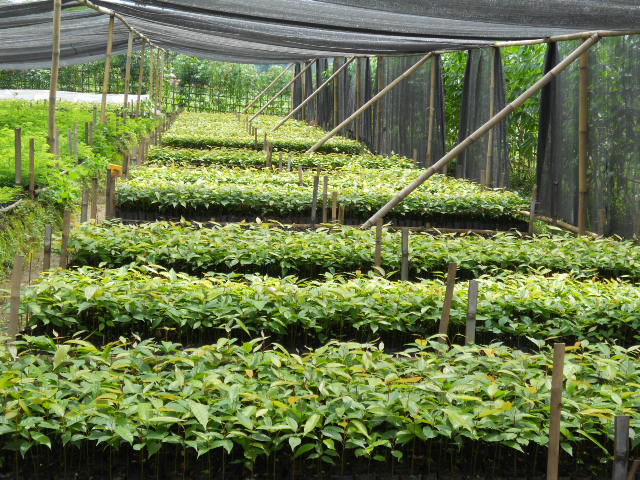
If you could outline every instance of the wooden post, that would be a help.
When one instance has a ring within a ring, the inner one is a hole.
[[[475,343],[476,325],[479,283],[476,279],[469,281],[468,288],[468,308],[465,332],[465,345],[470,345]]]
[[[50,82],[48,114],[48,127],[47,140],[49,147],[49,153],[56,153],[56,106],[58,82],[60,53],[61,7],[62,9],[62,0],[53,0],[53,23],[52,46],[52,56]]]
[[[71,156],[73,155],[73,137],[72,130],[70,127],[67,132],[67,145],[68,155]]]
[[[263,90],[248,104],[242,109],[240,113],[243,114],[247,112],[249,108],[255,105],[256,102],[269,90],[277,83],[277,81],[295,64],[291,63],[287,67],[283,69],[281,73],[275,77],[273,81],[269,83],[269,85]]]
[[[579,186],[578,211],[578,229],[580,235],[586,235],[587,207],[587,171],[588,127],[589,77],[588,73],[589,61],[588,51],[580,55],[580,60],[579,99],[579,150],[578,154],[579,158],[579,177],[578,182]]]
[[[593,46],[600,38],[599,34],[594,34],[580,46],[516,99],[499,112],[491,119],[471,134],[439,160],[428,168],[415,180],[390,200],[362,225],[363,230],[368,228],[375,223],[378,217],[383,217],[397,205],[439,170],[447,165],[471,144],[475,142],[535,94],[563,71],[583,53]],[[327,137],[309,150],[314,151],[331,137]]]
[[[301,98],[306,98],[307,94],[307,88],[306,75],[301,76]],[[303,121],[307,120],[306,119],[306,112],[304,106],[301,110],[301,114],[300,116]],[[313,65],[313,62],[305,62],[305,67],[310,67]]]
[[[155,63],[154,54],[158,51],[151,46],[149,56],[149,75],[148,82],[149,80],[148,93],[149,100],[152,104],[154,101],[155,93],[154,89],[155,83],[155,71],[156,67]]]
[[[629,457],[629,438],[630,416],[616,416],[614,426],[614,455],[612,476],[612,480],[626,480]]]
[[[553,367],[550,406],[550,425],[548,449],[547,476],[547,480],[558,480],[559,459],[560,449],[560,433],[561,413],[563,389],[565,345],[564,343],[555,343],[554,348]]]
[[[382,103],[377,101],[376,108],[376,147],[377,153],[380,153],[382,149],[382,115],[383,117]],[[377,86],[378,93],[382,90],[384,81],[384,57],[379,56],[377,60],[377,68],[376,72]]]
[[[93,220],[97,220],[97,214],[98,192],[98,180],[97,176],[92,178],[91,201],[90,218]]]
[[[607,228],[606,211],[605,209],[599,209],[598,211],[599,227],[599,231],[598,233],[603,237],[606,233]]]
[[[313,181],[313,190],[311,208],[311,228],[315,228],[317,219],[317,205],[318,201],[319,179],[319,175],[315,175]]]
[[[43,256],[43,271],[47,271],[50,269],[51,265],[52,241],[52,225],[48,223],[45,227],[44,241]]]
[[[32,199],[35,198],[35,172],[36,174],[35,167],[35,142],[34,138],[30,138],[29,141],[29,194]]]
[[[322,202],[322,223],[328,223],[328,176],[325,175],[323,178]]]
[[[417,148],[413,148],[412,155],[412,164],[413,168],[417,168],[418,164],[418,153]]]
[[[440,59],[440,55],[434,55],[431,61],[431,70],[430,81],[429,96],[428,119],[427,144],[425,159],[425,166],[430,166],[433,162],[433,144],[435,125],[435,105],[436,83],[438,82],[437,73],[437,69]]]
[[[251,117],[249,121],[252,121],[260,114],[269,106],[287,89],[310,68],[313,64],[313,62],[309,62],[290,82],[281,89],[265,104]]]
[[[640,459],[635,459],[632,463],[629,469],[628,475],[626,480],[635,480],[636,476],[636,475],[640,469]]]
[[[105,188],[105,219],[109,220],[113,218],[112,205],[112,200],[113,194],[112,196],[113,186],[113,176],[111,170],[107,169],[106,181]]]
[[[23,185],[22,178],[22,128],[18,127],[15,130],[15,184],[19,186]]]
[[[355,84],[355,108],[357,109],[361,106],[362,96],[362,64],[360,60],[356,61]],[[361,136],[361,124],[360,117],[357,117],[354,121],[354,130],[355,140],[360,142]]]
[[[331,195],[332,199],[331,208],[331,219],[332,223],[336,223],[338,219],[338,207],[337,203],[338,199],[338,194],[336,191],[332,191]]]
[[[368,101],[366,102],[351,115],[338,125],[315,144],[307,150],[307,154],[314,152],[346,126],[359,117],[372,105],[412,74],[429,59],[434,54],[428,53],[417,62],[379,92]]]
[[[531,197],[530,204],[530,213],[529,218],[528,235],[535,235],[535,209],[537,201],[537,185],[534,184]]]
[[[344,205],[340,205],[339,207],[338,218],[338,223],[344,225],[345,223],[345,207]]]
[[[128,108],[128,100],[130,88],[131,70],[133,48],[133,44],[134,38],[133,32],[130,32],[128,38],[127,53],[126,60],[125,73],[124,92],[123,105],[125,109]]]
[[[62,268],[66,268],[68,264],[68,248],[69,236],[71,217],[71,210],[65,208],[63,216],[63,226],[61,248],[60,253],[59,266]]]
[[[439,327],[439,334],[448,335],[448,331],[449,325],[451,308],[452,304],[454,291],[457,268],[457,262],[452,262],[448,264],[448,269],[446,281],[446,288],[442,314]],[[447,339],[443,337],[439,341],[446,344]]]
[[[88,144],[89,146],[93,146],[94,142],[94,123],[90,122],[89,122],[88,126],[89,130],[88,136],[89,134]]]
[[[266,149],[266,166],[268,169],[272,169],[273,165],[273,155],[272,146],[268,143],[267,142]]]
[[[79,159],[78,144],[78,126],[77,122],[74,122],[73,127],[73,156],[76,162],[77,164]]]
[[[296,113],[300,110],[306,105],[314,98],[328,85],[332,82],[334,78],[352,62],[356,59],[352,57],[340,67],[325,81],[313,92],[306,98],[295,108],[286,115],[278,124],[273,127],[271,131],[274,132],[279,128]]]
[[[93,122],[94,126],[97,125],[98,121],[98,110],[97,105],[93,105]]]
[[[106,124],[107,118],[106,107],[110,81],[111,71],[112,53],[115,22],[115,15],[110,15],[108,27],[108,34],[106,54],[105,67],[103,82],[101,105],[101,121]]]
[[[302,166],[298,166],[298,176],[299,186],[303,186],[304,185],[303,172]]]
[[[89,191],[87,187],[83,186],[82,192],[81,209],[81,214],[80,221],[81,223],[85,223],[88,219],[89,196]]]
[[[287,171],[289,171],[290,172],[292,168],[292,156],[290,155],[288,156],[287,167]]]
[[[337,125],[339,121],[339,91],[340,79],[334,75],[332,89],[333,87],[333,112],[332,110],[333,118],[333,126]],[[335,73],[339,66],[338,66],[341,60],[337,56],[333,60],[333,70]]]
[[[283,168],[283,154],[284,153],[280,152],[278,154],[278,172],[281,172]]]
[[[20,318],[19,314],[21,285],[24,261],[24,256],[16,254],[11,277],[10,309],[8,325],[7,326],[7,335],[11,341],[15,340],[20,328]]]
[[[381,268],[382,264],[382,242],[383,224],[383,220],[379,219],[376,223],[375,238],[375,268]]]
[[[147,41],[143,40],[140,55],[139,65],[138,82],[137,92],[136,107],[136,117],[140,116],[140,111],[142,90],[144,75],[145,58],[146,42]]]
[[[485,181],[483,184],[491,187],[495,186],[493,183],[493,172],[494,142],[494,132],[492,128],[488,133],[487,149],[485,167]],[[489,110],[489,119],[495,116],[495,97],[496,79],[495,74],[496,62],[495,62],[498,49],[494,47],[492,49],[492,58],[490,64],[491,71],[490,74]]]
[[[405,227],[401,231],[401,264],[400,279],[403,281],[408,281],[409,279],[409,229]]]

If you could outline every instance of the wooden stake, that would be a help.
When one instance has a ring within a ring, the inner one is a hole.
[[[333,80],[333,93],[333,112],[332,110],[333,118],[333,126],[337,125],[339,121],[339,90],[340,80],[336,75]],[[334,72],[340,67],[338,66],[342,59],[336,56],[333,60],[333,70]]]
[[[446,283],[446,289],[442,314],[439,327],[439,334],[447,336],[449,325],[451,308],[452,304],[454,291],[457,268],[457,262],[452,262],[448,264],[448,269]],[[446,344],[447,339],[443,337],[439,341]]]
[[[113,194],[114,184],[113,180],[114,178],[111,172],[111,170],[107,170],[106,182],[105,197],[105,220],[110,220],[114,217],[113,206],[112,202],[113,200]]]
[[[598,42],[599,38],[598,34],[594,34],[580,46],[516,99],[499,112],[491,119],[471,134],[439,160],[427,169],[414,181],[395,196],[367,220],[362,226],[363,230],[374,224],[378,217],[384,217],[398,204],[433,175],[447,165],[470,145],[479,139],[503,120],[512,112],[520,106],[556,77],[582,54]],[[314,151],[331,137],[327,137],[309,150]]]
[[[19,314],[21,285],[22,279],[24,260],[24,256],[20,255],[16,255],[12,272],[11,279],[10,308],[9,319],[7,327],[7,335],[11,341],[15,340],[20,328],[20,318]]]
[[[61,248],[60,253],[59,266],[62,268],[66,268],[68,264],[68,248],[69,236],[71,217],[71,210],[65,209],[63,216],[63,226]]]
[[[281,172],[283,168],[283,154],[284,153],[280,152],[278,154],[278,172]]]
[[[322,223],[328,223],[328,176],[325,175],[323,178],[322,204]]]
[[[22,178],[22,128],[18,127],[19,128],[15,128],[15,184],[19,186],[23,185]]]
[[[47,140],[50,153],[56,153],[56,107],[59,71],[60,49],[61,14],[62,4],[62,0],[53,0],[53,22],[52,45],[52,56],[50,82],[48,114],[48,127]]]
[[[277,83],[277,81],[295,64],[291,63],[278,74],[270,84],[262,91],[246,106],[242,109],[240,113],[242,114],[246,113],[248,109],[255,105],[256,102],[269,90]]]
[[[44,241],[43,256],[43,271],[47,271],[50,269],[51,265],[52,241],[52,233],[53,229],[51,224],[47,224],[45,227]]]
[[[317,219],[317,205],[318,201],[319,179],[319,175],[315,175],[313,181],[313,189],[311,209],[311,221],[310,221],[312,228],[315,228]]]
[[[589,64],[589,57],[587,51],[580,56],[579,101],[579,150],[578,154],[579,166],[578,191],[579,189],[578,208],[578,227],[580,235],[585,235],[586,231],[587,213],[587,167],[588,133],[588,117],[589,113],[588,109],[589,93],[589,74],[588,70]]]
[[[292,168],[292,156],[290,155],[288,156],[287,167],[287,171],[290,172]]]
[[[479,283],[476,279],[469,281],[468,288],[468,308],[465,335],[465,345],[470,345],[475,343],[477,310]]]
[[[560,449],[560,431],[562,400],[563,390],[565,343],[555,343],[554,348],[553,367],[550,406],[550,427],[548,449],[547,476],[547,480],[558,480],[559,459]]]
[[[125,109],[128,108],[128,100],[130,88],[131,70],[133,47],[133,43],[134,37],[133,32],[129,32],[127,50],[125,73],[124,92],[123,105]]]
[[[88,188],[84,187],[83,188],[82,192],[81,209],[81,214],[80,221],[81,223],[85,223],[88,219],[89,196],[89,192]]]
[[[29,141],[29,194],[31,199],[35,198],[35,173],[36,175],[35,166],[35,142],[34,138],[30,138]]]
[[[494,146],[494,130],[492,129],[488,132],[487,149],[485,167],[485,178],[483,184],[491,187],[495,186],[493,183],[493,168]],[[489,108],[489,118],[492,118],[495,114],[495,98],[496,78],[495,74],[496,64],[496,56],[499,51],[497,48],[492,48],[492,55],[490,65],[491,70],[490,75]]]
[[[382,240],[383,224],[383,220],[379,219],[376,224],[375,251],[375,268],[381,268],[382,264]]]
[[[345,210],[346,210],[344,205],[340,205],[339,207],[338,222],[339,224],[344,225],[345,223]]]
[[[78,126],[77,122],[74,122],[73,127],[73,156],[76,162],[77,164],[79,159],[78,144]]]
[[[537,199],[537,185],[534,184],[530,202],[530,210],[528,232],[529,235],[535,235],[535,210]]]
[[[304,185],[303,172],[302,166],[298,166],[298,175],[299,185],[302,186]]]
[[[266,149],[267,147],[266,154],[267,158],[266,165],[268,169],[272,169],[273,165],[273,152],[272,147],[267,140],[267,144]]]
[[[88,125],[89,131],[88,136],[89,134],[88,144],[89,146],[93,146],[94,142],[94,123],[90,122]]]
[[[413,168],[417,168],[418,162],[418,152],[416,148],[413,148],[412,157],[412,162]]]
[[[409,235],[410,233],[408,228],[404,227],[401,231],[401,264],[400,279],[403,281],[409,281]]]
[[[91,197],[91,201],[90,218],[93,220],[97,220],[97,214],[98,192],[98,186],[99,186],[97,177],[92,177]]]
[[[142,89],[144,77],[145,55],[146,45],[146,41],[143,40],[140,55],[139,67],[138,82],[137,94],[136,105],[136,114],[137,118],[140,114],[141,108],[141,101]]]
[[[115,22],[115,15],[110,15],[108,27],[108,34],[105,65],[103,83],[103,87],[101,105],[101,121],[105,124],[107,121],[107,115],[106,111],[107,101],[107,96],[109,89],[111,71],[112,53]]]
[[[331,202],[331,219],[332,223],[336,223],[338,219],[338,207],[337,203],[338,199],[338,194],[336,191],[332,191],[331,194],[332,199]]]
[[[428,120],[427,143],[425,163],[426,167],[432,165],[433,161],[433,144],[435,124],[435,103],[436,83],[438,82],[437,75],[437,69],[440,58],[439,54],[434,56],[431,62],[431,71],[430,82],[429,97]]]
[[[606,234],[607,223],[606,218],[606,210],[604,209],[599,209],[598,211],[599,225],[599,231],[598,233],[603,236]]]
[[[67,132],[67,143],[68,155],[71,156],[73,155],[73,139],[72,130],[70,127]]]
[[[612,476],[612,480],[626,480],[629,457],[629,440],[630,416],[615,416],[614,433],[614,455]]]

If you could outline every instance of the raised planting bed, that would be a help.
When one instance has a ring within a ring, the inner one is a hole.
[[[3,475],[21,467],[23,478],[33,478],[31,469],[46,465],[50,471],[95,471],[93,478],[113,478],[126,463],[128,474],[148,478],[199,478],[198,473],[219,478],[248,478],[253,472],[278,478],[307,478],[309,474],[379,473],[398,474],[451,472],[475,476],[530,477],[544,472],[548,433],[551,351],[527,354],[498,345],[449,349],[439,343],[423,341],[400,356],[392,356],[370,345],[332,343],[309,353],[289,353],[278,346],[265,350],[258,340],[237,346],[224,339],[212,345],[187,350],[168,342],[158,344],[145,341],[126,346],[117,341],[101,349],[79,339],[57,345],[50,339],[40,337],[17,343],[10,349],[0,348],[0,403],[4,414],[0,418],[0,431],[5,449],[0,454]],[[571,347],[566,357],[566,386],[563,401],[561,475],[603,478],[610,470],[613,440],[612,417],[617,414],[630,415],[632,429],[640,428],[640,397],[637,393],[640,376],[638,351],[603,345]]]
[[[253,124],[259,131],[258,137],[250,135],[244,127],[242,122],[236,119],[235,114],[227,113],[200,113],[186,112],[181,114],[173,125],[163,137],[162,144],[173,147],[207,149],[215,147],[247,148],[257,150],[262,150],[264,146],[264,133],[268,131],[268,137],[274,148],[280,151],[306,151],[326,134],[321,128],[310,126],[304,122],[293,120],[289,121],[274,133],[269,132],[282,118],[277,116],[263,115],[256,119]],[[319,153],[338,153],[359,154],[366,150],[360,142],[335,135],[318,150]]]
[[[172,167],[147,167],[134,170],[130,179],[119,183],[117,190],[117,217],[138,220],[177,219],[231,221],[273,219],[286,223],[303,223],[310,221],[314,179],[310,171],[303,175],[301,185],[298,172],[280,172],[224,168],[214,169],[205,168],[187,169]],[[403,202],[386,218],[387,222],[402,226],[423,226],[427,223],[450,228],[499,229],[526,228],[527,224],[518,218],[518,211],[526,207],[526,201],[516,193],[502,190],[489,190],[469,181],[436,175]],[[413,169],[393,169],[379,170],[351,167],[332,172],[328,180],[327,219],[330,219],[332,191],[338,192],[338,205],[345,207],[345,224],[361,224],[397,193],[398,186],[408,184],[419,174]],[[322,184],[318,189],[317,222],[322,221]]]
[[[209,149],[178,148],[164,147],[152,147],[148,155],[146,162],[157,165],[207,166],[218,165],[230,167],[253,168],[267,168],[267,155],[264,151],[242,148],[229,148],[221,147]],[[315,153],[309,154],[298,152],[282,153],[282,171],[290,167],[296,169],[300,166],[304,168],[320,168],[324,170],[340,169],[345,167],[352,166],[363,168],[412,168],[412,160],[398,155],[385,156],[368,153],[355,154],[333,153],[319,154]],[[280,167],[280,154],[276,153],[272,157],[271,165],[274,170]]]
[[[417,283],[397,282],[374,276],[347,278],[328,276],[320,281],[300,282],[292,277],[281,278],[233,275],[210,275],[200,278],[148,266],[113,269],[81,268],[77,270],[60,270],[47,273],[23,292],[22,313],[27,315],[26,333],[51,334],[70,336],[80,331],[102,343],[136,334],[143,338],[157,337],[192,345],[216,342],[220,337],[231,336],[247,340],[263,334],[290,349],[321,345],[331,339],[354,340],[365,342],[380,338],[388,348],[399,349],[419,336],[437,334],[446,285],[436,280]],[[481,277],[479,285],[477,343],[501,341],[510,345],[529,348],[550,338],[570,344],[586,340],[593,342],[609,341],[629,345],[640,343],[640,288],[616,281],[577,280],[566,274],[548,276],[512,274],[499,279]],[[456,286],[451,315],[450,339],[463,343],[467,309],[468,286],[466,282]]]
[[[164,222],[136,225],[124,225],[117,222],[106,222],[99,225],[84,224],[72,231],[70,242],[71,262],[76,265],[84,265],[117,267],[131,263],[159,265],[192,274],[201,274],[209,271],[269,274],[275,276],[296,275],[302,278],[316,277],[326,272],[350,273],[370,270],[374,264],[375,231],[349,227],[323,228],[312,231],[297,231],[263,225],[259,226],[228,225],[223,227],[199,228],[197,224]],[[586,276],[625,277],[631,280],[640,279],[640,247],[633,242],[570,236],[546,236],[524,237],[508,234],[500,234],[489,237],[474,235],[437,235],[423,233],[410,236],[410,277],[425,277],[446,271],[448,262],[458,262],[460,277],[467,278],[506,270],[526,272],[536,269],[540,271],[569,272]],[[382,238],[382,267],[386,273],[397,272],[400,268],[401,233],[384,231]]]

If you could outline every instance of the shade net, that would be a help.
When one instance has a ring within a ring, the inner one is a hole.
[[[500,50],[496,48],[473,50],[469,52],[465,75],[460,118],[459,141],[463,140],[480,127],[505,106],[505,81]],[[506,120],[497,125],[487,134],[464,150],[457,158],[456,176],[472,180],[491,187],[507,187],[509,183],[509,160],[507,138],[507,124]]]
[[[389,2],[381,0],[247,0],[240,2],[233,0],[94,0],[98,4],[124,15],[135,27],[164,49],[198,57],[245,63],[278,63],[354,55],[382,55],[422,53],[439,49],[459,49],[487,45],[494,40],[538,38],[598,29],[636,29],[640,23],[640,7],[635,0],[546,0],[543,7],[528,0],[446,0]],[[52,1],[0,6],[0,63],[5,68],[37,68],[51,55],[50,31]],[[98,58],[108,17],[103,15],[101,19],[79,18],[63,38],[63,63],[81,63]],[[116,34],[116,44],[125,44],[127,31]]]
[[[587,71],[588,79],[588,116],[586,226],[589,231],[610,235],[615,234],[627,237],[640,236],[640,158],[637,151],[640,139],[640,37],[630,36],[603,39],[589,51]],[[542,214],[574,225],[578,225],[579,193],[579,97],[580,63],[576,61],[544,90],[542,98],[538,169],[537,175],[538,201],[537,211]],[[546,67],[547,71],[578,46],[578,41],[550,45]]]

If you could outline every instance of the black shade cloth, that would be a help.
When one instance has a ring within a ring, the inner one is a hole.
[[[588,230],[609,235],[615,234],[630,238],[640,236],[640,157],[638,153],[640,140],[640,36],[604,38],[589,51],[588,72],[589,99],[588,106],[587,191],[586,209]],[[562,220],[574,225],[578,224],[579,181],[578,174],[579,115],[579,62],[575,62],[544,89],[542,98],[538,169],[537,176],[539,213]],[[545,67],[547,71],[578,46],[579,42],[565,42],[550,46]]]
[[[322,57],[421,53],[444,48],[458,49],[486,45],[493,40],[538,38],[552,35],[599,29],[636,29],[640,27],[640,8],[635,0],[545,0],[544,5],[526,0],[408,0],[392,2],[384,0],[245,0],[241,2],[234,0],[95,0],[99,4],[125,15],[136,28],[162,47],[179,53],[218,60],[251,63],[280,63]],[[0,19],[7,20],[0,25],[0,63],[3,68],[30,68],[42,66],[44,59],[50,57],[51,1],[0,6]],[[63,64],[87,62],[99,55],[98,47],[102,32],[106,32],[107,16],[100,18],[77,18],[73,34],[63,35]],[[117,52],[126,41],[126,32],[120,29],[116,36]]]
[[[460,118],[459,141],[463,140],[485,123],[496,113],[503,109],[506,104],[505,82],[500,48],[473,50],[469,52],[465,74]],[[494,127],[491,132],[469,146],[458,156],[456,176],[472,180],[492,187],[505,187],[509,185],[509,161],[507,137],[507,121],[504,120]]]

